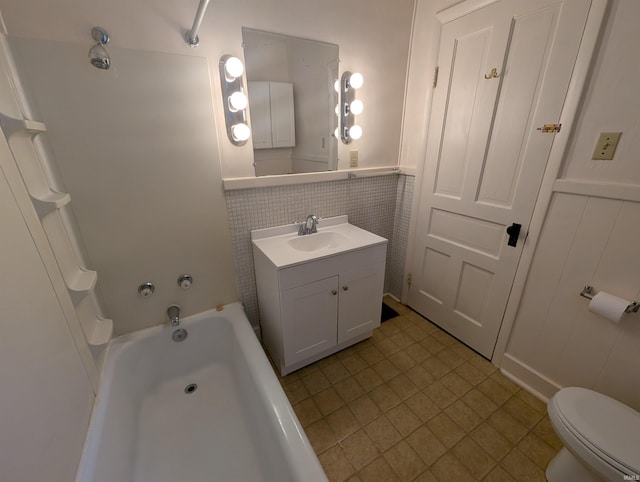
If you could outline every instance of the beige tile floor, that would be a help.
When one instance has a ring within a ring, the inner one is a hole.
[[[385,299],[400,315],[377,328],[371,338],[279,379],[330,481],[456,481],[471,480],[494,481],[545,481],[544,468],[562,445],[553,432],[544,404],[501,374],[492,364],[416,313],[390,299]]]

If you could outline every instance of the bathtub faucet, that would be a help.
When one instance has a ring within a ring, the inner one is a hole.
[[[171,326],[174,327],[178,326],[180,322],[180,307],[177,305],[172,305],[168,308],[167,312]]]

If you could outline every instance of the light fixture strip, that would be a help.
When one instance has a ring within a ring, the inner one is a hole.
[[[225,68],[226,61],[234,56],[228,55],[223,55],[220,60],[219,65],[219,70],[222,99],[225,116],[225,124],[228,137],[231,143],[236,146],[242,146],[246,144],[249,139],[238,139],[234,134],[234,127],[241,126],[248,126],[246,108],[242,109],[232,109],[230,103],[229,98],[235,93],[239,92],[246,95],[246,90],[244,89],[243,76],[242,74],[236,77],[229,76]]]
[[[340,81],[340,95],[339,108],[340,126],[339,124],[340,138],[344,144],[349,144],[355,139],[359,138],[362,130],[358,129],[358,135],[352,137],[351,130],[355,123],[355,115],[351,108],[352,103],[356,100],[355,91],[359,86],[351,85],[351,80],[355,75],[360,85],[363,77],[359,74],[354,74],[347,71],[342,74]]]

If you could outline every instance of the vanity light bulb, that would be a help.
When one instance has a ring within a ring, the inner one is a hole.
[[[363,132],[361,127],[358,125],[353,125],[349,130],[349,137],[354,140],[361,138]]]
[[[350,105],[350,112],[354,115],[358,115],[362,113],[363,109],[363,103],[361,100],[355,99],[357,100],[352,101]]]
[[[225,72],[227,76],[231,79],[235,79],[236,78],[241,77],[244,72],[244,67],[242,61],[236,57],[229,57],[225,62]]]
[[[340,117],[340,104],[336,104],[335,111],[336,116],[339,117]]]
[[[340,79],[337,79],[334,84],[334,90],[338,93],[340,93],[341,87],[341,83]]]
[[[231,94],[228,99],[229,105],[229,110],[233,112],[238,112],[236,111],[242,110],[246,108],[248,104],[248,97],[242,92],[238,91]]]
[[[248,125],[244,123],[239,123],[231,126],[231,132],[233,137],[235,141],[239,142],[243,142],[249,139],[251,131]]]
[[[335,131],[334,129],[334,136],[337,140],[338,139],[340,138],[340,134],[339,127],[336,127]]]
[[[354,89],[359,89],[363,84],[363,78],[362,74],[358,73],[354,73],[350,76],[349,81],[349,85]]]

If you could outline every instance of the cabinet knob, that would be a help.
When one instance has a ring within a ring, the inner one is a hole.
[[[346,285],[341,288],[345,291],[346,291],[350,288]]]
[[[332,295],[337,295],[337,290],[333,290],[331,291]]]

